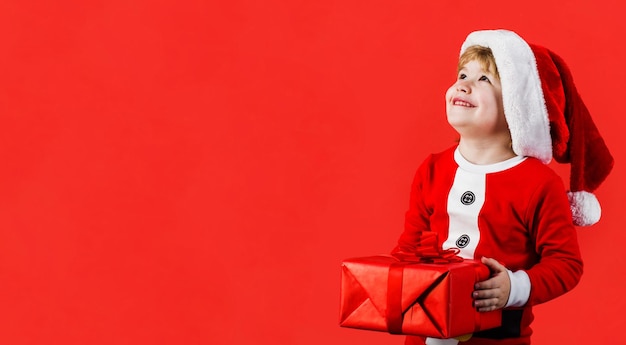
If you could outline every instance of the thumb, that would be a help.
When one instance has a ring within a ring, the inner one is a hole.
[[[495,273],[506,271],[506,267],[493,258],[481,257],[481,262],[487,266],[490,270],[491,271]]]

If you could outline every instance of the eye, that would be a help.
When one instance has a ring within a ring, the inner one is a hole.
[[[462,73],[461,72],[458,76],[458,79],[462,80],[467,78],[466,74]]]
[[[486,81],[490,83],[490,81],[488,77],[484,75],[480,77],[479,80],[480,81]]]

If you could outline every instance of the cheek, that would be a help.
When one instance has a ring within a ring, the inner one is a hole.
[[[446,115],[449,116],[451,108],[451,101],[454,95],[454,92],[455,88],[453,84],[446,92],[445,95],[445,105]]]
[[[497,91],[499,92],[495,92],[494,96],[496,104],[498,108],[498,109],[503,110],[503,102],[502,95],[501,91]]]
[[[453,93],[455,89],[455,85],[454,84],[448,88],[445,94],[445,100],[447,104],[451,99],[453,95]]]
[[[504,114],[504,108],[502,99],[501,96],[498,100],[498,108],[501,113]]]

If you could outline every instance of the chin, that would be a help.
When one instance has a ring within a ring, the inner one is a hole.
[[[461,127],[467,124],[464,118],[463,119],[460,115],[456,115],[452,114],[453,115],[448,114],[447,117],[447,121],[449,125],[456,129],[458,128],[456,127]]]

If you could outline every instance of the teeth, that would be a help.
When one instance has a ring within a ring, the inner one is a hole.
[[[454,105],[456,105],[468,107],[472,107],[473,106],[469,103],[464,101],[459,100],[455,100],[457,101],[454,101]]]

